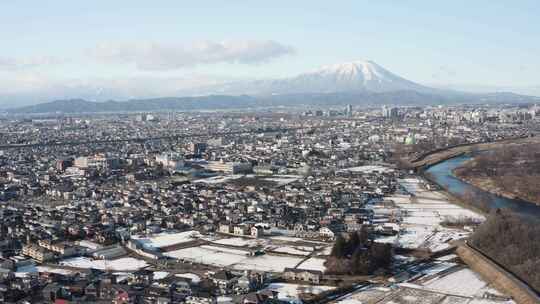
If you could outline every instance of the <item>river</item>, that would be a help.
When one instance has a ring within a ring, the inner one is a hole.
[[[430,167],[426,172],[431,174],[435,182],[444,187],[451,194],[457,197],[459,197],[468,192],[485,195],[489,198],[489,205],[490,209],[501,208],[507,208],[519,214],[540,218],[540,206],[524,201],[515,199],[511,199],[503,197],[487,192],[460,180],[453,175],[452,170],[459,166],[472,157],[470,156],[464,155],[462,156],[455,157]]]

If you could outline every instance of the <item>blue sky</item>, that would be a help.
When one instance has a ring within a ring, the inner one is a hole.
[[[0,89],[12,93],[69,85],[97,85],[112,79],[127,90],[133,79],[173,83],[180,86],[233,79],[269,78],[292,76],[324,65],[368,58],[399,75],[423,84],[523,87],[540,85],[540,6],[537,1],[383,1],[249,1],[245,0],[211,1],[99,1],[31,1],[0,1],[0,84]],[[168,89],[155,84],[152,90]]]

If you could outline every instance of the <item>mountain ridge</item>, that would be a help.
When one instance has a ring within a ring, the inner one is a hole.
[[[427,105],[473,103],[517,103],[540,102],[540,98],[505,92],[479,94],[432,88],[408,80],[389,71],[372,61],[363,60],[324,66],[318,69],[289,78],[233,83],[181,92],[184,97],[170,97],[135,99],[120,101],[110,100],[102,102],[94,102],[83,99],[65,99],[28,106],[6,109],[8,113],[77,113],[182,110],[235,109],[312,105],[320,106],[349,104],[366,106],[384,104],[407,105]]]
[[[6,112],[12,114],[31,114],[64,113],[68,114],[83,113],[130,112],[149,112],[175,110],[180,111],[215,110],[282,107],[307,106],[342,106],[348,104],[359,106],[378,106],[382,104],[391,104],[405,106],[451,104],[508,103],[525,103],[540,102],[540,98],[509,93],[496,93],[480,95],[446,96],[409,91],[394,91],[390,92],[352,92],[296,94],[273,95],[264,97],[244,96],[215,95],[192,97],[170,97],[116,101],[95,102],[82,99],[60,100],[29,106],[7,109]]]
[[[291,77],[276,79],[231,82],[223,84],[202,87],[185,90],[181,93],[188,95],[199,95],[212,94],[235,95],[245,94],[250,95],[276,95],[306,93],[325,93],[367,91],[377,92],[400,91],[407,91],[411,90],[426,93],[434,93],[451,90],[445,90],[430,88],[406,79],[391,72],[371,60],[358,60],[344,63],[322,66],[317,69]]]

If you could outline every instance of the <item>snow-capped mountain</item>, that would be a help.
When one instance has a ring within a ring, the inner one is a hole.
[[[310,73],[306,73],[290,79],[281,81],[290,84],[291,89],[295,88],[305,92],[329,92],[352,91],[361,91],[365,90],[369,91],[378,92],[405,90],[425,91],[427,88],[408,80],[394,74],[371,61],[355,61],[350,63],[337,64],[323,67]]]
[[[326,66],[311,72],[304,73],[294,77],[281,79],[240,82],[230,83],[211,87],[199,88],[195,94],[226,94],[237,95],[241,94],[258,95],[281,94],[314,93],[357,92],[362,91],[379,92],[402,91],[412,91],[432,93],[438,90],[423,86],[403,78],[394,74],[372,61],[364,60]]]
[[[311,72],[288,78],[270,80],[242,81],[209,85],[202,87],[179,89],[175,82],[167,85],[167,90],[145,90],[145,82],[140,84],[140,89],[129,86],[99,86],[81,85],[53,88],[32,96],[0,96],[0,110],[4,99],[6,104],[16,102],[19,107],[4,107],[11,113],[47,113],[62,112],[66,113],[87,112],[143,111],[171,109],[176,110],[217,109],[303,105],[343,105],[347,104],[362,105],[396,104],[407,105],[461,104],[468,103],[511,103],[540,102],[540,98],[515,94],[507,92],[489,93],[470,93],[426,87],[398,76],[371,61],[355,61],[347,63],[326,66]],[[44,100],[65,99],[35,105],[38,99]],[[172,96],[163,99],[159,96]]]

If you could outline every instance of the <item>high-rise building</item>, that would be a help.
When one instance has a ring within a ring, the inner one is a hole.
[[[156,162],[161,164],[164,165],[162,166],[171,170],[180,170],[185,167],[184,166],[184,162],[183,155],[179,153],[175,152],[167,152],[156,156]]]
[[[205,143],[191,143],[190,146],[190,152],[195,155],[200,155],[206,152],[207,146],[207,144]]]
[[[385,105],[383,105],[382,108],[382,116],[386,118],[395,118],[399,116],[399,111],[397,107],[388,107]]]
[[[353,109],[353,108],[351,104],[348,104],[346,107],[345,111],[345,115],[350,117],[351,115],[352,117]]]

